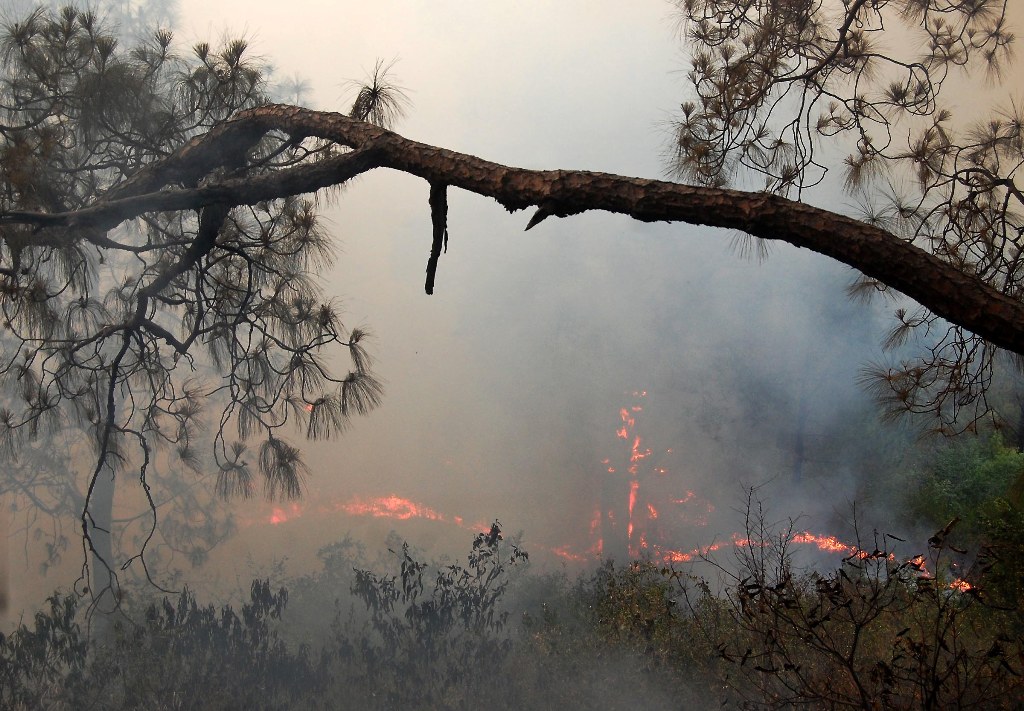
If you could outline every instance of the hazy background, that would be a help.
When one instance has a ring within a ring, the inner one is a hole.
[[[858,468],[876,452],[874,443],[849,441],[865,426],[866,398],[855,386],[859,366],[878,358],[890,307],[849,304],[843,291],[854,275],[849,269],[804,250],[776,245],[766,263],[737,256],[730,233],[681,225],[646,225],[599,213],[548,221],[524,233],[529,213],[509,214],[495,202],[454,190],[449,193],[449,249],[440,262],[434,296],[423,295],[423,278],[431,235],[425,182],[382,170],[361,178],[324,206],[338,244],[338,264],[322,276],[328,294],[342,300],[349,324],[370,327],[378,373],[386,383],[384,404],[335,442],[303,444],[313,473],[305,500],[294,507],[253,503],[238,507],[241,530],[203,569],[187,575],[197,581],[246,579],[249,565],[264,566],[287,555],[294,569],[310,564],[317,549],[351,529],[378,544],[392,526],[418,543],[461,554],[470,532],[444,523],[401,528],[403,523],[347,516],[344,504],[389,495],[408,498],[469,527],[499,518],[536,555],[566,544],[581,553],[594,543],[590,529],[608,459],[622,455],[619,408],[633,404],[632,391],[647,390],[638,430],[665,470],[646,490],[664,500],[683,500],[660,528],[666,547],[688,549],[734,533],[745,486],[760,486],[777,517],[805,515],[800,527],[828,533],[858,496]],[[472,3],[439,0],[360,2],[181,0],[176,35],[183,43],[243,34],[275,66],[278,79],[297,77],[309,83],[308,105],[345,112],[353,99],[347,80],[363,78],[378,58],[397,59],[393,73],[412,101],[397,130],[410,138],[522,167],[587,169],[658,178],[665,175],[666,122],[683,98],[684,58],[669,4],[663,0]],[[809,454],[801,483],[793,484],[795,436],[802,429]],[[706,526],[688,525],[711,505],[715,509]],[[822,195],[817,200],[842,210],[842,197]]]
[[[803,396],[814,436],[835,428],[858,394],[854,382],[858,366],[877,357],[882,330],[873,311],[846,303],[843,289],[853,276],[849,270],[801,250],[777,246],[767,264],[737,257],[726,232],[671,225],[644,225],[601,213],[549,221],[526,233],[527,213],[510,215],[494,202],[454,190],[450,197],[450,245],[440,263],[435,296],[423,295],[422,281],[430,239],[426,184],[407,176],[380,172],[360,179],[328,210],[341,251],[337,266],[323,277],[330,293],[343,298],[350,322],[371,327],[380,375],[388,382],[384,405],[336,442],[306,446],[315,474],[305,506],[394,493],[471,522],[499,518],[512,529],[524,528],[529,546],[585,542],[605,459],[617,453],[618,411],[638,388],[649,392],[641,428],[649,447],[674,450],[665,463],[680,490],[693,489],[725,510],[737,504],[745,486],[791,476],[793,420]],[[521,167],[580,168],[662,178],[667,119],[683,97],[683,54],[669,4],[661,0],[631,2],[561,2],[487,3],[441,2],[317,3],[181,2],[180,38],[242,33],[286,76],[305,78],[315,108],[346,110],[351,99],[344,82],[361,78],[377,58],[397,59],[393,72],[413,100],[409,115],[397,128],[408,137]],[[805,482],[809,501],[844,507],[853,493],[842,462],[835,462],[834,475]],[[351,524],[320,515],[323,535]],[[794,515],[808,509],[802,498],[779,507]],[[305,526],[296,545],[311,546]]]

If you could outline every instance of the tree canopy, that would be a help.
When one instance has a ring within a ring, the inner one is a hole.
[[[996,347],[1022,353],[1014,335],[1019,319],[1024,197],[1016,180],[1024,153],[1024,108],[1000,81],[1011,65],[1014,36],[1008,23],[1006,0],[844,0],[840,3],[817,0],[731,2],[727,0],[675,0],[692,50],[690,99],[680,106],[672,163],[678,175],[702,185],[721,186],[738,179],[760,178],[763,191],[813,202],[831,169],[841,173],[843,189],[857,201],[859,223],[877,228],[885,244],[904,243],[915,255],[926,254],[938,269],[893,252],[885,260],[906,260],[913,284],[882,274],[851,244],[833,248],[852,250],[840,255],[811,244],[804,245],[845,262],[864,273],[852,292],[896,289],[918,302],[923,309],[901,309],[887,343],[898,346],[915,330],[925,332],[929,343],[921,356],[873,374],[873,386],[895,411],[930,412],[938,416],[937,430],[947,430],[967,407],[967,425],[985,410]],[[831,244],[852,242],[841,223],[835,223]],[[998,312],[1010,317],[991,331],[983,322]],[[996,102],[986,101],[978,86],[987,82]]]
[[[527,230],[547,219],[601,209],[641,220],[710,225],[810,249],[858,268],[868,289],[894,289],[921,304],[920,312],[899,311],[893,344],[920,326],[931,340],[922,358],[880,371],[876,381],[902,409],[935,412],[943,429],[959,421],[961,408],[981,407],[998,349],[1024,355],[1024,304],[1021,300],[1022,194],[1015,181],[1024,153],[1021,115],[1014,103],[960,118],[943,106],[942,91],[962,69],[998,80],[1013,38],[1006,25],[1007,2],[931,0],[678,0],[690,60],[691,97],[680,106],[671,155],[678,182],[581,171],[520,169],[412,140],[388,130],[404,98],[379,65],[347,115],[270,102],[263,72],[243,41],[193,47],[189,57],[176,56],[170,32],[159,31],[143,46],[123,50],[87,11],[39,11],[7,28],[2,45],[0,152],[0,301],[5,325],[3,374],[15,395],[0,412],[0,437],[11,453],[49,429],[70,422],[87,430],[96,457],[82,513],[84,543],[110,569],[110,552],[97,550],[97,493],[119,468],[134,467],[148,498],[147,471],[164,455],[198,466],[197,446],[212,448],[221,494],[249,494],[259,470],[268,495],[298,495],[303,471],[300,453],[282,434],[297,424],[311,437],[330,436],[378,403],[382,390],[370,372],[363,331],[343,329],[337,310],[315,284],[315,271],[329,259],[331,245],[310,195],[341,186],[372,169],[387,168],[423,178],[430,186],[426,292],[432,293],[442,252],[447,248],[447,196],[450,186],[493,198],[509,211],[534,208]],[[864,215],[847,216],[813,204],[830,168],[842,166],[845,189],[864,204]],[[214,393],[224,402],[209,438],[198,426],[203,397]],[[353,370],[334,377],[326,362],[331,345],[348,349]],[[253,457],[246,442],[262,439]]]
[[[365,331],[343,328],[336,306],[322,294],[313,273],[332,256],[313,201],[284,193],[237,211],[222,203],[179,212],[157,211],[111,228],[37,228],[16,219],[2,226],[3,377],[7,393],[0,409],[0,440],[11,460],[26,457],[7,482],[19,494],[55,506],[69,497],[79,509],[94,591],[114,588],[112,507],[114,475],[134,469],[152,513],[135,550],[142,555],[156,531],[156,508],[170,490],[152,491],[162,469],[215,470],[215,489],[224,496],[251,496],[261,478],[267,496],[297,497],[305,471],[299,450],[279,434],[298,422],[311,438],[331,436],[354,414],[368,412],[382,394],[363,346]],[[198,135],[204,135],[241,111],[268,103],[265,67],[250,58],[246,42],[232,40],[219,49],[200,43],[186,59],[173,53],[171,33],[157,30],[149,43],[123,51],[92,14],[69,8],[58,11],[40,10],[6,27],[0,42],[2,116],[0,135],[1,212],[8,216],[24,211],[57,214],[87,209],[99,195],[114,196]],[[52,432],[82,431],[72,445],[95,453],[84,490],[75,490],[72,470],[39,477],[31,456]],[[267,173],[328,156],[335,149],[268,135],[249,145]],[[354,110],[360,118],[382,120],[396,109],[395,95],[374,82],[360,91]],[[252,168],[248,157],[224,152],[215,174],[229,180]],[[347,375],[334,376],[327,362],[329,346],[337,344],[348,351],[352,366]],[[202,190],[210,174],[188,184]],[[221,406],[221,413],[203,413],[211,402]],[[249,441],[261,439],[251,454]]]

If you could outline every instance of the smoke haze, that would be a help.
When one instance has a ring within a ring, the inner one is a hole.
[[[616,457],[618,414],[634,390],[648,391],[642,425],[647,447],[674,450],[664,463],[675,489],[692,490],[715,505],[722,530],[695,530],[672,546],[693,547],[733,533],[732,511],[748,486],[791,481],[794,471],[794,441],[802,427],[810,449],[850,426],[848,415],[866,404],[855,384],[858,367],[877,357],[886,311],[848,303],[843,290],[855,275],[843,266],[788,246],[774,247],[767,263],[737,257],[730,233],[673,225],[642,225],[617,216],[590,214],[547,222],[523,233],[528,214],[509,215],[494,202],[453,190],[449,198],[449,251],[441,257],[434,297],[422,295],[422,277],[430,239],[426,184],[403,175],[376,174],[359,179],[327,212],[339,241],[339,263],[325,278],[331,293],[343,298],[350,322],[368,325],[376,336],[373,349],[387,387],[384,405],[336,442],[306,445],[314,472],[308,501],[343,501],[395,494],[468,521],[500,520],[526,533],[526,545],[587,547],[606,457]],[[412,109],[397,129],[409,137],[519,166],[585,168],[654,177],[663,175],[664,121],[681,99],[679,46],[665,2],[572,2],[529,7],[467,7],[461,3],[340,4],[327,10],[298,3],[284,23],[278,6],[250,6],[236,15],[227,4],[182,3],[183,27],[200,37],[229,28],[245,30],[287,76],[294,70],[309,80],[317,107],[346,109],[343,81],[381,57],[398,57],[394,72],[412,98]],[[788,487],[778,515],[828,515],[844,507],[857,488],[842,461],[809,463],[801,488]],[[342,530],[352,522],[326,519],[321,525]]]
[[[624,456],[619,413],[643,390],[642,437],[667,473],[644,478],[644,490],[713,504],[706,525],[673,525],[663,547],[685,550],[729,537],[742,522],[735,511],[747,486],[763,486],[778,517],[807,514],[806,527],[829,526],[858,492],[855,465],[842,441],[869,405],[855,384],[859,366],[878,357],[888,308],[848,303],[844,290],[855,274],[825,257],[777,245],[766,263],[737,256],[729,233],[676,225],[645,225],[601,213],[551,220],[526,233],[527,213],[510,215],[490,200],[452,190],[449,196],[449,251],[441,257],[434,297],[423,295],[423,273],[431,240],[426,183],[404,175],[376,173],[357,180],[324,209],[337,237],[338,263],[322,277],[329,295],[342,300],[349,326],[366,324],[375,336],[371,348],[386,389],[383,405],[335,441],[302,444],[313,473],[304,502],[278,513],[264,503],[239,506],[240,532],[198,578],[246,577],[247,560],[267,566],[274,557],[309,563],[318,548],[351,529],[379,543],[394,522],[352,518],[344,504],[394,495],[423,504],[447,520],[408,534],[417,544],[466,539],[465,530],[497,518],[512,531],[523,530],[525,548],[590,550],[595,542],[591,524],[607,474],[603,460]],[[409,115],[396,129],[410,138],[522,167],[587,169],[662,178],[665,122],[683,97],[679,38],[663,0],[499,4],[447,2],[314,3],[208,2],[181,1],[178,36],[185,44],[227,33],[244,33],[284,77],[297,75],[310,83],[314,108],[347,110],[346,84],[380,57],[398,57],[394,73],[413,99]],[[691,516],[697,510],[678,503],[676,516]],[[796,455],[800,435],[808,456]]]

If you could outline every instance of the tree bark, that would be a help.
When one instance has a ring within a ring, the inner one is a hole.
[[[89,511],[91,523],[89,530],[91,545],[89,561],[92,606],[90,620],[90,639],[94,644],[105,645],[112,641],[114,617],[119,608],[119,585],[116,573],[117,569],[113,549],[113,506],[115,491],[115,477],[108,470],[97,474],[96,484],[93,490]]]
[[[284,105],[269,105],[242,112],[107,192],[90,207],[67,213],[9,213],[0,215],[0,223],[35,225],[39,242],[82,238],[102,247],[120,247],[104,235],[117,224],[147,212],[192,209],[212,204],[239,205],[310,192],[341,183],[375,168],[390,168],[423,178],[433,185],[449,185],[493,198],[510,211],[538,207],[528,229],[551,215],[562,217],[596,209],[626,215],[641,221],[669,221],[739,230],[762,239],[783,241],[834,258],[912,298],[942,318],[959,325],[1000,347],[1024,355],[1024,304],[910,242],[884,230],[840,214],[771,194],[703,187],[603,173],[569,170],[530,170],[500,165],[477,157],[413,141],[379,127],[338,114]],[[192,187],[232,155],[251,149],[259,138],[272,130],[295,138],[318,137],[354,149],[333,158]],[[49,227],[92,228],[48,231]]]

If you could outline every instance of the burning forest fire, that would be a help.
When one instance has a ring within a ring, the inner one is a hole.
[[[643,412],[647,391],[633,391],[633,403],[620,408],[615,436],[627,446],[620,447],[617,456],[603,459],[606,476],[601,489],[602,495],[594,516],[598,524],[591,529],[597,535],[590,554],[618,558],[635,558],[655,553],[656,543],[674,539],[683,527],[707,526],[709,517],[715,510],[714,505],[691,490],[678,489],[678,477],[671,476],[667,460],[673,453],[673,449],[655,450],[648,444],[638,424]],[[624,508],[621,492],[627,491]]]
[[[393,495],[364,501],[355,501],[341,505],[340,510],[351,515],[393,518],[399,520],[405,520],[416,518],[438,521],[446,521],[445,516],[430,508],[397,496]],[[452,521],[458,525],[462,524],[461,518],[453,517]]]
[[[294,502],[287,507],[274,507],[268,519],[268,523],[275,525],[283,523],[302,515],[302,508],[298,503]]]
[[[670,543],[696,528],[706,528],[716,506],[692,490],[680,487],[679,477],[672,475],[669,461],[674,449],[655,450],[648,444],[639,426],[647,391],[632,392],[633,403],[619,410],[615,436],[622,444],[617,455],[601,460],[603,472],[599,495],[587,532],[591,544],[583,547],[564,544],[540,547],[563,561],[583,564],[605,558],[624,560],[647,558],[668,564],[695,562],[722,550],[773,545],[766,541],[754,541],[740,534],[733,534],[727,539],[685,550],[674,549]],[[350,516],[379,518],[406,521],[414,519],[436,522],[478,532],[486,530],[490,524],[479,522],[467,524],[463,517],[447,514],[425,504],[392,494],[387,496],[360,498],[308,507],[298,503],[274,507],[264,521],[273,525],[283,524],[302,516],[343,513]],[[784,539],[787,546],[811,546],[822,552],[846,558],[895,558],[894,554],[877,551],[870,552],[831,535],[821,535],[806,530],[792,532]],[[907,562],[926,578],[930,578],[921,555]],[[948,586],[959,592],[971,591],[973,586],[965,580],[957,579]]]
[[[327,514],[340,512],[352,516],[364,516],[376,518],[385,518],[402,521],[417,519],[441,522],[468,529],[485,528],[488,524],[478,523],[467,526],[461,516],[449,516],[427,506],[393,494],[388,496],[368,498],[356,497],[344,502],[338,502],[310,507],[304,507],[301,503],[293,502],[287,507],[273,507],[265,522],[274,525],[286,523],[302,516]]]

